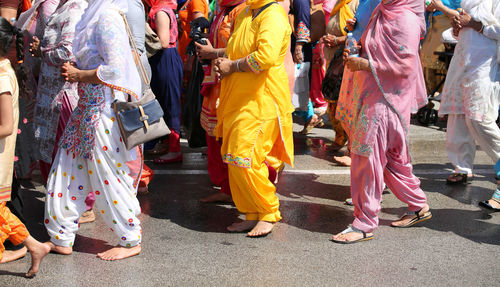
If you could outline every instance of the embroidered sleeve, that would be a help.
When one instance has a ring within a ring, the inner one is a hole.
[[[275,65],[280,55],[285,39],[289,39],[290,30],[287,25],[283,25],[284,20],[279,10],[269,7],[267,11],[261,14],[259,21],[260,21],[259,30],[257,33],[256,50],[246,57],[246,60],[253,72],[258,73],[268,69]]]
[[[303,21],[300,21],[296,29],[296,42],[306,42],[304,43],[310,42],[310,31]]]
[[[48,29],[60,29],[60,37],[57,37],[57,33],[45,33],[44,41],[48,44],[40,49],[44,54],[44,58],[47,63],[57,66],[59,66],[66,62],[74,62],[75,58],[72,52],[73,42],[76,24],[77,24],[80,18],[75,15],[82,15],[84,8],[79,4],[73,4],[73,6],[69,8],[71,11],[64,20],[59,23],[57,23]]]
[[[310,42],[310,31],[311,27],[310,14],[310,0],[294,0],[293,3],[293,9],[295,18],[296,28],[295,26],[296,36],[296,42]]]

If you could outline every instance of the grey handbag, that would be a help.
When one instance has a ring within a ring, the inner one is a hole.
[[[140,74],[147,86],[140,100],[132,102],[129,95],[129,100],[125,102],[116,100],[112,103],[112,107],[115,113],[124,143],[129,150],[136,146],[171,133],[163,118],[163,111],[160,105],[150,87],[150,83],[147,76],[146,71],[141,61],[138,57],[139,54],[131,33],[129,25],[123,12],[120,12],[124,20],[126,29],[132,46],[135,52],[134,57],[139,69]],[[111,90],[114,98],[114,89]]]
[[[162,49],[162,46],[159,38],[154,30],[150,27],[149,23],[146,22],[145,31],[145,46],[148,59],[149,58],[153,56]]]

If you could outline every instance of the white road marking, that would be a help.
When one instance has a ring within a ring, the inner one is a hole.
[[[292,169],[290,170],[285,170],[283,174],[304,174],[327,175],[350,175],[350,169],[317,170],[304,170]],[[154,170],[154,173],[160,175],[207,175],[209,171],[205,170]],[[445,175],[449,174],[454,171],[450,169],[417,169],[413,171],[417,175]],[[488,175],[494,174],[493,169],[477,169],[473,171],[475,174]]]

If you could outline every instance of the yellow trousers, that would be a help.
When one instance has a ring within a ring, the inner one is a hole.
[[[251,157],[251,166],[248,168],[228,164],[229,180],[233,200],[238,210],[246,215],[246,220],[258,220],[272,222],[278,222],[281,218],[279,207],[279,200],[276,194],[276,188],[273,183],[269,181],[268,177],[269,173],[265,161],[267,156],[280,135],[280,129],[278,119],[264,121],[261,125],[256,126],[258,134],[254,146]],[[235,141],[240,140],[236,137],[230,137],[230,139]]]
[[[20,244],[29,237],[29,233],[25,226],[15,215],[11,213],[10,209],[6,206],[6,202],[1,202],[0,205],[0,261],[2,257],[5,248],[3,244],[8,238],[15,246]]]

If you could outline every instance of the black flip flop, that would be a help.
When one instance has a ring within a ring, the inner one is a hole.
[[[350,227],[348,228],[342,232],[342,234],[353,233],[353,232],[358,233],[362,233],[363,235],[363,237],[359,239],[350,241],[346,241],[336,240],[332,238],[331,241],[335,243],[342,244],[352,244],[356,243],[370,240],[374,238],[374,235],[367,235],[367,233],[361,230],[356,229],[355,231],[352,227]]]
[[[491,205],[488,200],[484,201],[479,202],[479,206],[495,212],[500,212],[500,208],[496,208]]]

